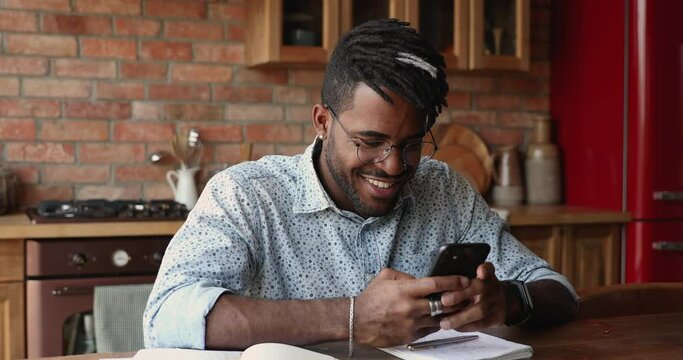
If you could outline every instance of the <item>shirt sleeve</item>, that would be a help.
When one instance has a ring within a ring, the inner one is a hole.
[[[205,318],[221,294],[225,293],[244,294],[256,270],[258,261],[255,254],[259,251],[257,245],[258,213],[259,209],[248,187],[241,185],[225,170],[212,178],[185,222],[172,239],[166,251],[143,317],[145,347],[170,347],[204,349],[205,345]]]
[[[474,190],[464,178],[451,169],[449,175],[456,203],[456,220],[461,231],[461,236],[458,242],[468,243],[481,242],[489,244],[491,249],[487,260],[493,263],[497,278],[503,280],[518,280],[529,282],[544,279],[548,279],[557,281],[566,287],[576,300],[578,297],[573,287],[566,277],[557,272],[544,260],[535,254],[510,234],[508,224],[490,208],[481,195]]]

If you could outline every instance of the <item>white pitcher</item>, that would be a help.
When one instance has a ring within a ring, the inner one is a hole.
[[[195,175],[199,168],[200,167],[187,168],[183,165],[177,170],[171,170],[166,173],[166,178],[173,192],[175,201],[184,204],[188,210],[192,209],[197,202],[198,196],[195,180]]]

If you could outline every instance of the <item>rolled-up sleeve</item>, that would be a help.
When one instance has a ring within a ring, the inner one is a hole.
[[[186,221],[170,242],[165,254],[153,289],[149,298],[143,319],[145,347],[170,347],[203,349],[205,345],[205,319],[222,293],[243,294],[249,286],[249,282],[256,270],[258,248],[256,239],[259,226],[255,221],[259,218],[253,213],[259,211],[247,189],[225,171],[212,178]]]

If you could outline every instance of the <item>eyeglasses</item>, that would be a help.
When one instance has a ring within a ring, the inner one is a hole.
[[[365,140],[351,135],[341,122],[333,109],[328,105],[323,106],[327,108],[346,134],[354,143],[357,149],[357,156],[359,160],[367,164],[374,164],[384,161],[389,155],[394,147],[401,150],[401,158],[405,166],[417,167],[421,162],[422,158],[431,159],[438,147],[430,129],[428,131],[432,141],[422,141],[412,142],[401,145],[394,145],[386,141],[377,139],[369,140]]]

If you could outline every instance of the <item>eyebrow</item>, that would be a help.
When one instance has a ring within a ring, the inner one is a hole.
[[[356,133],[357,136],[359,136],[371,138],[375,138],[379,139],[386,140],[390,138],[391,137],[387,135],[382,133],[370,130],[365,130],[367,131],[361,131]],[[405,138],[408,139],[412,139],[423,138],[426,134],[426,132],[419,132]]]

